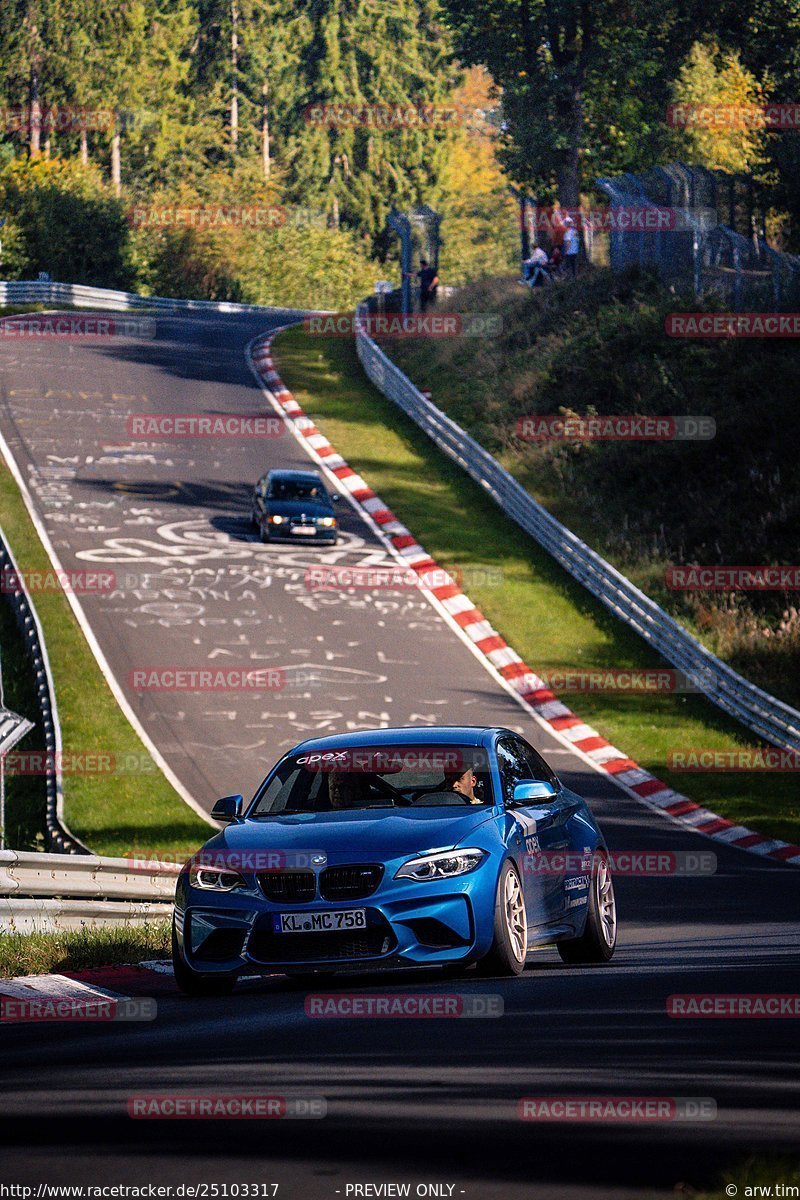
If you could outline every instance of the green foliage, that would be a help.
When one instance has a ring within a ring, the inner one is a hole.
[[[765,159],[765,136],[758,124],[757,109],[764,104],[764,92],[755,76],[742,65],[738,53],[722,52],[717,44],[699,42],[694,44],[679,71],[673,89],[673,98],[676,104],[752,112],[754,120],[744,120],[734,127],[710,128],[691,123],[681,130],[682,158],[696,164],[733,173],[753,173],[763,166]]]
[[[334,221],[370,234],[379,250],[388,245],[384,232],[388,210],[432,201],[444,161],[448,136],[443,129],[394,126],[385,129],[308,123],[306,106],[328,104],[397,106],[444,103],[456,78],[450,59],[450,47],[439,19],[435,0],[393,0],[392,5],[373,0],[317,0],[308,6],[314,15],[314,35],[304,54],[297,95],[301,107],[289,149],[289,182],[296,200],[320,206]]]
[[[47,269],[55,280],[125,288],[132,284],[133,278],[127,259],[127,228],[123,206],[105,188],[98,170],[82,168],[76,161],[17,160],[0,169],[0,211],[12,217],[9,244],[10,266],[18,272],[24,271],[28,275]]]
[[[664,116],[675,67],[709,19],[699,4],[655,7],[647,0],[508,0],[442,0],[455,34],[458,52],[466,63],[483,63],[503,90],[506,141],[504,161],[512,177],[546,202],[559,198],[564,205],[577,205],[579,192],[592,187],[596,175],[646,167],[663,156],[670,139]]]
[[[349,308],[373,289],[379,268],[368,255],[360,239],[350,231],[305,223],[301,210],[298,223],[271,230],[230,230],[207,233],[190,229],[166,232],[148,238],[137,250],[141,279],[149,294],[212,299],[278,306],[307,307],[312,300],[317,308]],[[147,235],[142,234],[139,239],[142,244]]]

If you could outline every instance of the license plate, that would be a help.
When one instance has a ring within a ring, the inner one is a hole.
[[[273,914],[273,927],[275,933],[286,933],[321,932],[357,929],[366,928],[366,909],[357,909],[308,913]]]
[[[294,526],[291,533],[303,536],[314,536],[316,532],[316,526]]]

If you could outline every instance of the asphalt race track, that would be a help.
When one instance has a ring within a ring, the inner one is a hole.
[[[343,541],[330,551],[259,544],[248,525],[251,484],[270,466],[307,467],[308,459],[293,437],[157,440],[131,436],[125,419],[132,413],[272,414],[244,359],[247,342],[270,325],[266,318],[158,318],[155,339],[17,343],[3,351],[0,425],[64,568],[113,570],[115,590],[82,595],[80,603],[118,684],[141,723],[188,794],[206,811],[219,794],[251,791],[281,751],[306,736],[389,724],[504,724],[523,733],[541,750],[568,785],[588,797],[613,850],[702,852],[717,856],[714,874],[617,877],[621,937],[613,963],[604,969],[566,968],[554,952],[542,951],[520,980],[444,979],[438,974],[355,977],[312,985],[277,978],[242,985],[230,1000],[188,1000],[176,994],[168,976],[152,975],[159,1016],[149,1024],[17,1025],[0,1030],[0,1124],[4,1181],[69,1183],[278,1181],[280,1200],[345,1196],[345,1184],[367,1180],[453,1183],[453,1197],[557,1194],[610,1195],[672,1188],[679,1181],[703,1182],[750,1153],[789,1153],[800,1144],[800,1086],[796,1019],[672,1019],[665,1008],[672,993],[799,993],[800,872],[686,832],[622,793],[536,723],[492,677],[419,592],[317,593],[306,584],[306,569],[320,563],[391,564],[383,545],[346,502],[341,503]],[[132,1094],[223,1090],[325,1097],[325,1119],[239,1122],[135,1121],[125,1114]],[[318,1019],[304,1015],[308,990],[501,995],[505,1014],[497,1019]],[[652,1123],[554,1124],[519,1120],[518,1100],[552,1095],[669,1097],[714,1101],[715,1119]],[[287,684],[281,691],[180,693],[135,690],[130,673],[139,667],[282,668]]]

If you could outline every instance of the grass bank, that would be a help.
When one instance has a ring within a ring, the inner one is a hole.
[[[90,929],[60,933],[0,934],[0,978],[62,972],[118,964],[133,964],[144,960],[170,958],[170,921],[165,919],[138,926]]]
[[[536,498],[742,674],[795,706],[800,706],[800,594],[796,592],[675,591],[666,585],[667,568],[688,563],[739,565],[800,564],[800,435],[796,416],[800,361],[795,339],[766,338],[695,339],[666,336],[667,314],[701,308],[693,296],[677,296],[647,275],[616,276],[600,270],[576,282],[531,292],[508,280],[489,280],[462,290],[451,304],[461,311],[493,312],[503,320],[500,336],[395,340],[386,348],[417,385],[431,389],[435,402],[493,452]],[[716,422],[716,436],[706,441],[530,442],[517,436],[519,418],[551,414],[705,415]]]
[[[466,589],[498,630],[530,665],[540,671],[642,668],[662,665],[645,645],[593,599],[524,534],[390,402],[365,379],[351,342],[313,338],[296,329],[280,334],[274,345],[278,368],[287,385],[333,443],[445,567],[464,572]],[[664,767],[670,750],[688,747],[728,749],[753,743],[742,729],[697,695],[603,692],[564,697],[581,716],[642,765],[701,804],[770,835],[800,841],[800,808],[795,781],[789,776],[672,773]]]

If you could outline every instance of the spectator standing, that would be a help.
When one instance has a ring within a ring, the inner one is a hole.
[[[420,270],[416,273],[420,283],[420,308],[423,313],[429,305],[435,303],[437,288],[439,281],[437,272],[426,259],[420,259]]]
[[[567,272],[571,278],[575,278],[577,274],[577,266],[580,242],[579,235],[572,218],[568,216],[565,221],[565,230],[563,244],[563,254]]]

